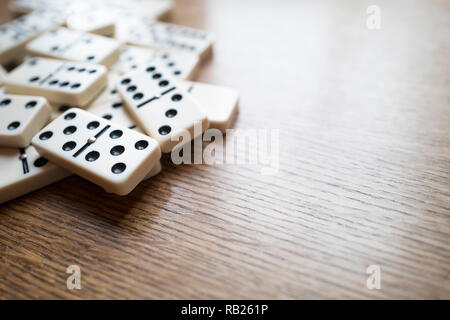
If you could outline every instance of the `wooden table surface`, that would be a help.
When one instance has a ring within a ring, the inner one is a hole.
[[[165,157],[161,175],[140,184],[129,196],[121,197],[107,194],[98,187],[78,177],[72,177],[0,206],[0,298],[151,298],[185,299],[224,298],[431,298],[450,299],[450,4],[447,0],[397,1],[375,0],[381,11],[381,30],[371,30],[366,27],[367,7],[375,1],[203,1],[176,1],[172,22],[213,31],[217,37],[213,58],[202,68],[197,80],[239,88],[241,95],[240,111],[233,127],[245,129],[279,129],[279,172],[274,175],[262,175],[258,166],[242,165],[175,165]],[[66,287],[68,265],[80,265],[82,289],[70,291]],[[381,267],[381,290],[368,290],[366,268],[372,264]],[[3,0],[1,18],[4,22],[10,15]]]

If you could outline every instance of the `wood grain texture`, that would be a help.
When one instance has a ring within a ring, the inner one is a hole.
[[[234,128],[278,128],[280,132],[280,169],[276,176],[262,176],[257,167],[230,165],[173,165],[166,157],[161,175],[143,183],[127,197],[120,197],[104,193],[101,189],[78,177],[73,177],[0,206],[0,298],[82,298],[169,298],[193,299],[218,298],[415,298],[450,299],[450,37],[450,4],[447,0],[375,1],[382,9],[382,30],[371,31],[366,28],[366,8],[374,1],[177,1],[171,21],[216,32],[217,40],[213,57],[201,70],[197,80],[239,88],[242,98]],[[66,290],[66,268],[72,264],[80,265],[82,273],[82,290]],[[366,268],[373,263],[381,267],[381,290],[367,290],[366,285]],[[9,18],[2,1],[1,19]]]

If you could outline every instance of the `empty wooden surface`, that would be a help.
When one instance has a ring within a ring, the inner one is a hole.
[[[239,88],[242,95],[239,114],[233,128],[280,129],[279,173],[272,176],[261,175],[259,166],[219,165],[173,165],[166,157],[161,175],[143,183],[127,197],[113,196],[81,178],[73,177],[0,206],[0,298],[181,298],[185,299],[224,298],[450,298],[450,17],[449,1],[359,1],[198,1],[177,1],[171,22],[213,31],[217,37],[214,56],[201,70],[198,80]],[[366,7],[373,4],[381,7],[381,30],[369,30],[366,26]],[[66,268],[70,265],[80,265],[82,290],[66,289]],[[370,265],[381,266],[381,290],[368,290],[366,268]],[[1,18],[4,22],[9,16],[4,0],[1,6]]]

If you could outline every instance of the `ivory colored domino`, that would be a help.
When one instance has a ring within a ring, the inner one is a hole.
[[[119,76],[110,72],[108,75],[108,83],[107,87],[102,90],[88,106],[84,108],[91,112],[100,116],[104,115],[108,118],[107,114],[111,114],[115,116],[117,112],[120,113],[124,111],[117,110],[121,101],[120,97],[117,92],[115,88],[115,82]],[[78,108],[80,107],[75,105],[61,104],[57,104],[52,106],[53,111],[51,116],[52,120],[54,119],[64,112],[71,108]],[[132,124],[130,119],[117,123],[125,126],[131,126]],[[116,118],[122,119],[122,115],[119,114]]]
[[[148,174],[161,158],[161,151],[156,141],[148,136],[121,126],[81,109],[71,108],[41,130],[32,140],[33,145],[41,155],[58,165],[102,187],[108,192],[125,195],[131,192]]]
[[[173,8],[173,0],[130,0],[126,1],[120,0],[108,0],[103,4],[106,4],[108,13],[112,10],[117,11],[119,14],[120,20],[135,20],[139,18],[150,21],[166,19],[170,14],[170,13]]]
[[[46,124],[50,116],[51,110],[45,98],[33,96],[11,95],[6,95],[0,94],[0,147],[8,147],[23,148],[29,145],[33,136]]]
[[[68,28],[107,36],[115,36],[116,22],[124,20],[135,20],[141,18],[145,20],[158,20],[167,18],[173,6],[173,0],[168,0],[144,1],[140,0],[116,1],[117,0],[99,1],[89,1],[71,11],[74,11],[67,19],[66,23]]]
[[[187,81],[182,81],[181,83],[190,94],[192,98],[196,100],[199,106],[206,114],[210,124],[210,128],[218,129],[224,133],[229,127],[238,110],[239,98],[239,94],[237,90],[226,87],[202,83]]]
[[[66,24],[69,29],[81,31],[110,37],[114,36],[115,32],[115,22],[118,17],[114,14],[106,14],[102,11],[91,11],[89,12],[78,12],[71,15],[67,18]]]
[[[124,73],[144,67],[152,63],[158,64],[162,67],[166,68],[170,75],[179,79],[192,79],[197,72],[200,60],[196,54],[181,52],[172,52],[165,50],[158,50],[133,46],[124,46],[121,50],[119,61],[115,69],[120,73]]]
[[[26,47],[27,52],[33,55],[65,60],[101,64],[107,66],[111,66],[118,60],[120,52],[120,42],[114,39],[75,30],[71,30],[64,28],[56,28],[46,32],[28,43]]]
[[[0,148],[0,166],[2,175],[0,181],[0,204],[21,196],[46,186],[50,184],[63,179],[71,175],[70,172],[59,167],[40,156],[33,146],[19,149],[15,148]]]
[[[104,66],[86,63],[74,62],[43,58],[33,58],[28,60],[7,74],[4,80],[4,83],[8,91],[13,94],[27,94],[41,96],[45,97],[51,104],[61,104],[76,105],[82,107],[87,106],[101,91],[107,84],[107,70]]]
[[[116,82],[116,87],[129,113],[134,120],[145,132],[158,141],[161,147],[162,152],[166,153],[171,152],[174,147],[179,143],[178,139],[180,135],[187,136],[191,140],[199,136],[210,126],[207,117],[190,96],[188,92],[171,77],[165,70],[154,65],[151,65],[138,71],[125,74]],[[182,142],[186,143],[190,140]]]
[[[182,52],[194,54],[199,56],[201,60],[205,59],[211,54],[214,41],[214,35],[210,32],[167,23],[152,21],[148,21],[148,19],[140,18],[142,19],[130,19],[120,20],[116,26],[116,33],[115,37],[120,40],[129,44],[158,49]]]
[[[113,12],[120,12],[122,16],[127,15],[140,16],[145,17],[150,20],[157,20],[165,18],[169,15],[173,7],[173,0],[130,0],[126,1],[118,0],[98,0],[94,1],[86,0],[80,0],[76,1],[70,0],[10,0],[9,10],[19,14],[22,14],[38,10],[53,11],[57,11],[61,14],[81,13],[98,12],[104,15],[109,15]]]
[[[11,0],[9,5],[9,9],[14,12],[18,14],[23,14],[28,13],[34,11],[56,11],[63,12],[65,7],[66,8],[70,7],[74,0]]]
[[[35,11],[31,13],[20,17],[12,21],[0,26],[0,64],[5,65],[12,63],[16,63],[24,57],[26,52],[25,47],[28,42],[43,32],[53,27],[62,23],[63,19],[54,12],[42,11]]]

